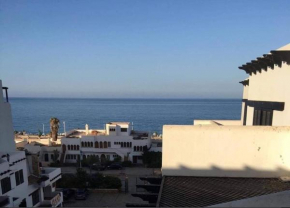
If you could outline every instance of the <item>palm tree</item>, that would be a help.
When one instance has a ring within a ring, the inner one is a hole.
[[[51,132],[50,133],[53,140],[53,141],[57,141],[58,132],[59,128],[59,119],[55,118],[51,118],[50,121],[50,128]]]

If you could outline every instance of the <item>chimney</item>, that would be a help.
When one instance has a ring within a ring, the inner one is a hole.
[[[89,133],[89,128],[88,124],[85,125],[86,135],[90,134]]]

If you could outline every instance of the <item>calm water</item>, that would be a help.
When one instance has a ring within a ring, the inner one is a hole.
[[[236,99],[60,99],[26,98],[11,98],[10,102],[12,106],[13,121],[15,130],[25,130],[30,133],[37,133],[39,129],[42,130],[42,124],[45,124],[45,132],[49,132],[49,120],[52,116],[61,119],[61,126],[60,131],[63,132],[62,122],[66,121],[66,130],[77,128],[84,128],[86,123],[92,128],[103,128],[105,123],[112,121],[128,121],[133,122],[135,130],[142,130],[162,132],[162,126],[165,124],[171,124],[192,125],[194,119],[240,119],[241,104],[241,100]]]

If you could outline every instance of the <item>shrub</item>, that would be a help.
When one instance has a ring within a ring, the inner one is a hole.
[[[162,153],[160,152],[151,152],[145,151],[143,154],[143,162],[147,167],[152,168],[161,168],[162,164]]]
[[[124,161],[123,163],[122,161],[122,166],[125,167],[131,167],[132,166],[132,162],[130,161]]]

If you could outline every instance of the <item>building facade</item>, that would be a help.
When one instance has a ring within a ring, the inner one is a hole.
[[[88,125],[86,125],[86,128],[82,130],[79,129],[68,132],[66,136],[61,139],[62,149],[62,158],[63,162],[70,163],[76,163],[80,159],[84,159],[90,156],[95,155],[101,161],[112,161],[115,157],[120,157],[122,161],[129,160],[136,164],[138,163],[142,163],[142,153],[146,150],[150,150],[151,144],[151,137],[149,132],[134,131],[132,125],[128,122],[110,122],[105,125],[105,129],[89,129]]]
[[[62,206],[63,198],[62,192],[56,191],[56,181],[61,178],[61,170],[58,168],[46,168],[40,167],[38,155],[30,154],[24,151],[17,151],[14,141],[11,108],[9,102],[7,88],[3,88],[0,79],[0,87],[1,91],[0,96],[0,171],[0,207],[35,207],[39,206],[54,207]],[[2,89],[6,90],[6,99],[3,98]]]
[[[195,120],[193,125],[163,125],[162,172],[163,177],[157,202],[157,206],[164,207],[173,206],[218,206],[236,207],[241,206],[288,206],[290,202],[289,196],[290,192],[290,154],[289,150],[290,142],[290,85],[288,80],[290,76],[290,43],[243,65],[239,68],[245,71],[250,76],[242,82],[244,88],[240,120]]]

